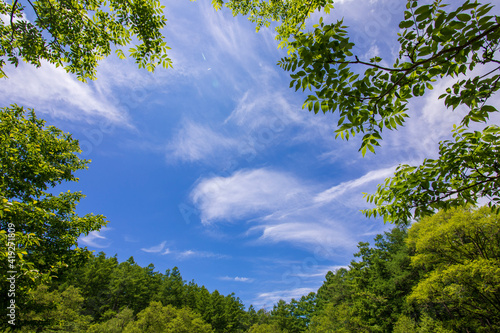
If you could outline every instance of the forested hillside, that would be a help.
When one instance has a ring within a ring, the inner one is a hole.
[[[317,292],[289,302],[281,300],[269,310],[244,307],[239,298],[232,294],[224,296],[216,290],[211,292],[193,281],[186,282],[176,267],[163,273],[156,272],[153,265],[141,267],[131,258],[120,264],[115,257],[108,257],[102,252],[63,268],[48,284],[42,284],[22,295],[22,308],[17,323],[22,332],[220,332],[324,332],[396,332],[400,333],[423,332],[497,332],[500,328],[500,215],[488,208],[484,207],[479,209],[463,208],[442,212],[413,224],[409,229],[397,227],[374,239],[374,244],[362,243],[349,266],[327,274],[324,282]],[[1,293],[7,293],[4,283]],[[5,323],[3,328],[10,329]]]
[[[222,296],[216,291],[210,292],[202,286],[184,281],[178,269],[167,270],[164,274],[155,271],[154,266],[139,267],[132,258],[119,264],[116,257],[107,258],[103,252],[82,263],[81,267],[70,267],[60,272],[57,279],[53,279],[51,285],[42,285],[27,294],[18,326],[24,326],[26,331],[47,331],[58,330],[80,332],[195,332],[241,332],[248,323],[241,301],[233,295]]]
[[[360,259],[352,262],[348,269],[329,273],[324,284],[317,292],[318,313],[313,317],[310,329],[314,332],[485,332],[494,332],[499,330],[500,264],[499,232],[500,224],[499,215],[487,208],[475,209],[461,208],[439,213],[413,224],[408,230],[396,228],[384,235],[377,236],[373,247],[360,242],[359,252],[354,255]]]

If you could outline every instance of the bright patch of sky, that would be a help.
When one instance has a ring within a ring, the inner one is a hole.
[[[280,299],[290,300],[317,290],[328,271],[348,266],[360,241],[372,241],[375,235],[391,228],[377,219],[366,219],[359,210],[369,207],[363,198],[363,192],[371,193],[401,163],[419,163],[425,157],[437,156],[438,141],[449,137],[453,122],[457,123],[463,114],[446,109],[437,97],[450,82],[445,80],[436,83],[432,92],[411,103],[408,124],[396,132],[384,132],[384,139],[376,154],[362,158],[359,152],[359,138],[349,141],[333,140],[337,115],[315,115],[300,108],[306,95],[288,88],[290,77],[275,64],[287,53],[278,49],[272,29],[255,33],[254,26],[244,18],[235,18],[227,11],[215,12],[208,1],[191,2],[176,0],[164,4],[168,20],[165,35],[175,67],[151,74],[137,68],[131,60],[122,61],[113,56],[104,60],[98,70],[98,80],[85,85],[63,71],[47,64],[38,69],[22,64],[16,69],[7,67],[8,78],[0,87],[3,104],[15,103],[35,108],[39,116],[79,138],[84,157],[92,160],[89,170],[79,173],[80,182],[68,186],[87,195],[77,210],[82,214],[92,212],[105,215],[109,221],[107,228],[80,238],[81,245],[125,260],[132,255],[143,267],[152,262],[160,272],[178,266],[183,278],[224,294],[234,292],[248,305],[269,307]],[[378,55],[390,64],[398,52],[397,35],[399,22],[402,18],[404,1],[394,0],[339,1],[327,21],[343,18],[356,44],[356,52],[365,59]],[[320,14],[313,14],[311,24],[318,20]]]

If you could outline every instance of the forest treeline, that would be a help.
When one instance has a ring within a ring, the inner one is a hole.
[[[212,332],[290,332],[395,332],[399,333],[424,332],[499,332],[500,325],[500,215],[490,208],[468,208],[443,211],[415,223],[409,228],[397,227],[376,237],[373,245],[361,242],[358,246],[359,250],[348,267],[329,272],[318,291],[289,302],[281,300],[270,310],[257,310],[252,306],[246,309],[239,298],[232,294],[224,296],[216,290],[211,292],[193,281],[186,282],[176,267],[159,274],[151,263],[148,267],[140,267],[132,257],[121,263],[114,257],[107,257],[103,252],[71,263],[47,284],[42,284],[26,293],[16,326],[23,332]]]

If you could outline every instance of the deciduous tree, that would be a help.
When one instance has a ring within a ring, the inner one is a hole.
[[[358,246],[359,250],[355,255],[358,259],[351,262],[348,269],[341,268],[334,273],[329,272],[324,283],[318,291],[318,310],[313,316],[310,327],[310,332],[391,332],[400,315],[406,311],[411,311],[406,304],[406,297],[417,282],[419,277],[418,270],[410,266],[410,252],[405,242],[406,238],[406,230],[396,227],[391,231],[375,237],[375,247],[370,247],[369,243],[360,242]]]
[[[0,77],[5,76],[4,65],[8,62],[16,66],[21,60],[39,67],[44,61],[63,67],[68,72],[76,74],[80,80],[95,79],[97,62],[107,56],[114,50],[120,58],[126,57],[122,49],[136,39],[138,43],[128,50],[129,55],[134,58],[139,67],[144,67],[151,71],[158,65],[165,67],[171,66],[171,62],[166,53],[168,48],[161,32],[166,22],[162,12],[163,7],[158,0],[134,0],[130,1],[112,0],[108,2],[103,0],[15,0],[10,3],[0,1],[0,13],[3,17],[0,21]],[[33,19],[27,20],[26,12],[32,14]]]
[[[500,216],[489,208],[483,207],[479,209],[464,208],[442,211],[431,217],[427,217],[416,223],[409,229],[408,244],[415,250],[415,254],[412,258],[412,265],[426,271],[426,275],[419,282],[410,295],[409,300],[425,307],[443,307],[443,317],[453,329],[461,331],[475,331],[494,332],[500,330]]]
[[[137,320],[128,324],[123,332],[128,333],[156,333],[160,332],[171,333],[212,333],[213,331],[209,324],[205,323],[199,315],[186,308],[177,309],[170,305],[164,306],[159,302],[151,302],[151,304],[137,315]]]
[[[16,300],[21,303],[25,292],[43,281],[47,281],[61,268],[81,257],[86,258],[91,253],[85,248],[80,248],[77,241],[79,236],[99,229],[107,223],[102,215],[89,214],[84,216],[77,215],[75,210],[78,203],[84,196],[82,193],[69,191],[56,194],[52,187],[67,182],[78,181],[75,172],[86,168],[89,161],[80,159],[77,155],[80,151],[77,140],[53,126],[45,126],[45,122],[37,118],[34,111],[15,106],[0,109],[0,195],[8,205],[3,210],[3,214],[0,218],[0,253],[2,308],[5,309],[7,272],[14,270],[16,278]],[[8,239],[7,232],[15,237]]]
[[[19,316],[18,327],[22,327],[21,332],[52,332],[56,331],[65,332],[86,332],[92,319],[90,316],[82,315],[82,308],[83,298],[77,288],[70,286],[66,289],[61,291],[58,290],[50,291],[48,285],[40,285],[38,288],[30,291],[27,298],[23,304]]]

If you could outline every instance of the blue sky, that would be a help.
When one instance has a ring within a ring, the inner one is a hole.
[[[6,68],[9,79],[0,86],[3,104],[15,103],[34,108],[39,116],[79,139],[84,157],[92,160],[89,170],[79,173],[80,183],[65,185],[64,189],[80,190],[87,196],[78,207],[78,212],[103,214],[110,220],[106,229],[80,238],[80,245],[125,260],[132,255],[141,266],[153,263],[159,272],[178,266],[184,278],[225,294],[233,292],[248,306],[269,307],[281,298],[288,300],[317,290],[329,270],[348,265],[359,241],[371,241],[375,235],[391,227],[376,219],[366,219],[359,210],[368,207],[361,193],[371,192],[402,163],[415,164],[436,155],[439,140],[448,138],[453,124],[459,122],[464,112],[446,110],[437,97],[451,81],[442,79],[425,97],[412,101],[410,119],[405,127],[395,132],[386,132],[376,155],[360,156],[358,140],[347,141],[333,140],[337,115],[315,115],[300,108],[306,95],[289,88],[289,76],[275,64],[286,52],[278,49],[272,29],[263,29],[257,34],[252,23],[227,11],[215,12],[207,0],[194,2],[176,0],[164,3],[168,20],[165,34],[175,68],[151,73],[137,69],[133,62],[112,56],[102,62],[95,82],[85,84],[61,70],[45,64],[40,69],[21,64],[17,69]],[[324,20],[331,21],[343,17],[357,45],[356,52],[364,60],[379,54],[390,63],[398,51],[397,26],[403,15],[403,1],[345,0],[336,3],[334,12]],[[309,22],[317,22],[320,14],[315,14]]]

